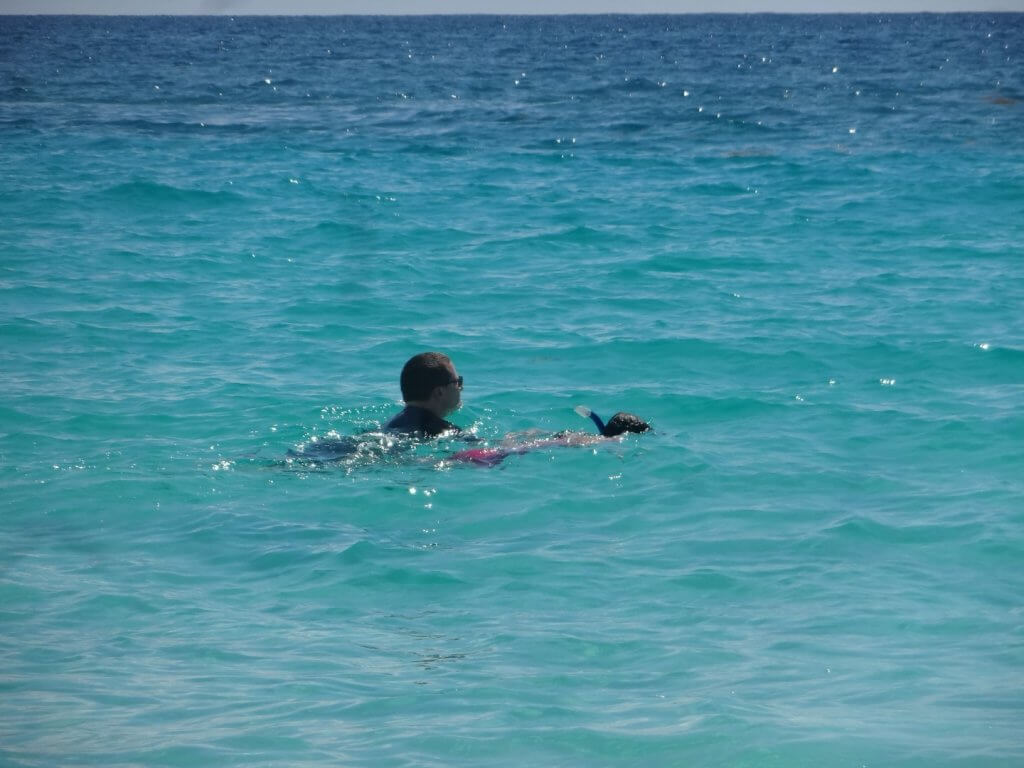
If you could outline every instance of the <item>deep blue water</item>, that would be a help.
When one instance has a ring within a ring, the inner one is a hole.
[[[1020,766],[1024,753],[1024,14],[956,15],[222,18],[0,17],[0,764],[16,766],[656,765],[801,766]],[[455,421],[493,445],[510,431],[588,429],[572,406],[638,412],[655,432],[589,448],[541,448],[491,469],[452,464],[449,441],[313,464],[285,458],[331,438],[379,428],[399,407],[398,372],[406,357],[428,348],[448,352],[467,382]]]

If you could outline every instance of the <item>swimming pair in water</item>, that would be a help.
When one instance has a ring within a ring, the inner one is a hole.
[[[435,437],[443,435],[461,435],[462,429],[444,418],[460,407],[464,380],[448,356],[438,352],[423,352],[409,359],[401,370],[400,383],[405,408],[388,422],[384,430],[420,437]],[[565,430],[548,438],[520,441],[507,439],[498,448],[473,448],[457,452],[449,458],[453,460],[492,466],[512,454],[521,454],[533,449],[557,445],[580,445],[604,438],[616,437],[626,433],[641,433],[651,429],[647,423],[633,414],[618,411],[606,424],[596,413],[580,405],[577,412],[593,421],[598,430],[599,437]],[[472,442],[476,437],[466,436]]]
[[[407,361],[401,372],[400,385],[405,407],[385,425],[383,434],[340,437],[313,441],[298,451],[289,451],[290,457],[318,463],[330,463],[363,454],[368,458],[405,451],[412,447],[411,441],[424,438],[454,437],[467,443],[484,443],[478,436],[466,434],[446,417],[460,407],[464,380],[448,356],[438,352],[426,352],[414,356]],[[509,435],[495,446],[470,447],[450,455],[446,460],[489,466],[494,466],[508,457],[547,447],[588,445],[628,433],[641,433],[651,429],[647,423],[631,413],[618,412],[606,422],[588,408],[578,405],[576,412],[592,420],[599,434],[567,430],[550,435],[539,435],[536,431]]]

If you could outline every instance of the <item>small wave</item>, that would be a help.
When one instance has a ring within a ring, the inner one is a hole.
[[[977,523],[929,525],[890,525],[868,517],[858,516],[839,523],[823,531],[822,535],[827,539],[840,540],[856,540],[896,544],[920,544],[941,543],[953,541],[968,542],[983,532],[984,527]]]
[[[652,123],[635,121],[620,121],[622,122],[610,123],[605,127],[609,130],[621,134],[630,134],[639,133],[650,129],[654,127]]]
[[[361,243],[372,242],[378,234],[371,228],[350,222],[328,221],[322,221],[313,226],[295,233],[288,238],[290,245],[302,248],[316,248],[325,246],[336,247],[340,242],[350,246]]]
[[[687,188],[689,192],[695,195],[710,197],[733,197],[742,196],[746,197],[752,195],[750,188],[731,182],[718,182],[716,183],[699,183],[691,185]]]
[[[535,247],[544,245],[561,246],[596,245],[607,244],[611,241],[621,241],[626,238],[620,233],[610,234],[599,229],[584,225],[578,225],[569,228],[548,232],[526,234],[520,237],[512,238],[505,238],[491,242],[496,245],[510,245]]]
[[[106,127],[127,129],[133,132],[162,135],[169,134],[200,134],[212,131],[230,134],[248,134],[265,132],[269,129],[265,126],[247,123],[221,121],[215,118],[192,121],[160,121],[136,118],[132,119],[120,119],[108,121],[86,120],[75,121],[74,125],[80,127],[94,126],[98,124]]]
[[[464,144],[454,143],[441,144],[437,143],[410,142],[400,147],[398,151],[404,154],[408,154],[428,156],[452,157],[469,154],[470,148]]]
[[[779,153],[769,148],[763,147],[744,147],[725,152],[723,156],[732,159],[773,159],[779,157]]]
[[[9,87],[11,88],[0,89],[0,103],[23,103],[31,100],[31,93],[29,89],[24,87]]]
[[[372,562],[374,558],[379,557],[383,552],[382,547],[378,544],[366,539],[361,539],[356,541],[337,554],[336,558],[341,565],[358,565],[367,562]]]
[[[433,571],[399,567],[378,569],[369,573],[362,572],[347,582],[351,586],[371,587],[377,589],[384,589],[400,587],[404,590],[413,589],[420,589],[427,590],[432,594],[439,589],[464,587],[466,582],[454,575],[441,571]]]
[[[720,571],[707,568],[700,568],[671,580],[672,586],[701,591],[736,591],[741,587],[740,582],[735,578]]]
[[[586,95],[596,97],[627,93],[650,93],[661,92],[669,90],[661,82],[642,77],[624,77],[612,81],[608,81],[586,91]]]
[[[110,617],[115,620],[130,619],[134,618],[141,614],[153,614],[159,612],[159,608],[151,602],[129,593],[107,593],[91,596],[76,603],[73,608],[66,613],[63,618],[68,619],[75,617],[89,617],[99,615]]]
[[[132,181],[113,186],[102,191],[102,196],[107,199],[139,205],[161,206],[185,206],[214,207],[231,204],[236,204],[245,200],[242,195],[228,191],[212,191],[183,188],[151,181]]]
[[[739,397],[690,397],[685,410],[691,412],[695,418],[699,416],[706,421],[725,420],[751,417],[780,410],[788,407],[789,405],[757,398]]]
[[[1024,349],[1020,349],[1015,347],[1005,346],[986,342],[977,344],[977,347],[991,355],[996,361],[1011,363],[1015,365],[1020,365],[1024,364]]]

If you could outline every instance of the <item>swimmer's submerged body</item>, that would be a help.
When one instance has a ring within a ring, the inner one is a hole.
[[[533,450],[551,447],[561,447],[590,445],[628,433],[642,433],[650,429],[650,425],[633,414],[618,411],[606,424],[597,414],[580,405],[576,410],[580,415],[591,418],[600,433],[596,435],[565,430],[550,437],[509,444],[493,448],[472,448],[457,452],[449,458],[453,461],[491,467],[496,466],[509,456],[524,454]]]
[[[386,424],[384,431],[373,431],[355,435],[336,435],[313,439],[296,450],[289,449],[287,462],[297,461],[305,465],[374,464],[414,451],[416,445],[435,444],[439,450],[449,443],[448,438],[463,442],[482,442],[479,437],[465,433],[456,426],[428,413],[419,413],[414,409],[407,408]],[[539,430],[507,435],[498,445],[491,447],[471,447],[451,453],[438,453],[429,458],[421,454],[415,461],[448,462],[491,467],[497,466],[510,456],[556,447],[577,447],[594,445],[628,433],[641,433],[650,430],[649,424],[633,414],[618,412],[606,423],[590,410],[580,407],[577,412],[591,419],[598,428],[598,434],[567,430],[550,435],[539,434]],[[414,460],[410,454],[405,460]]]

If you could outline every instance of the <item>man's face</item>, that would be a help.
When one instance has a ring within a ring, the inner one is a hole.
[[[461,404],[461,386],[457,383],[458,374],[453,364],[449,367],[450,383],[441,388],[441,409],[442,414],[447,414],[456,410]]]

